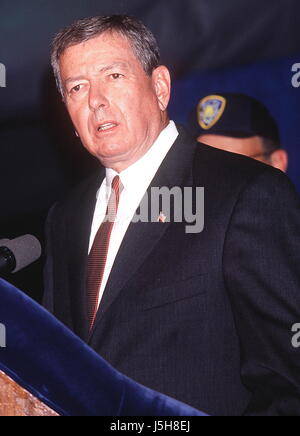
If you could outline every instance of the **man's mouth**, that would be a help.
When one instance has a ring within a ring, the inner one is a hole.
[[[98,126],[97,131],[100,132],[105,132],[111,130],[119,125],[116,123],[110,122],[106,122],[108,123],[104,123]]]

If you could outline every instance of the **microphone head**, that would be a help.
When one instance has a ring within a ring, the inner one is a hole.
[[[42,253],[41,245],[37,238],[31,235],[25,235],[12,240],[0,240],[0,246],[4,246],[8,248],[13,254],[15,258],[16,262],[16,268],[11,272],[15,273],[25,268],[40,258]]]

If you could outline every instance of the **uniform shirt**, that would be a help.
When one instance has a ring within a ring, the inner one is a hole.
[[[109,198],[111,193],[111,185],[115,176],[119,175],[124,188],[121,194],[120,199],[117,216],[111,235],[106,264],[99,294],[98,305],[100,304],[111,270],[120,247],[129,225],[149,186],[164,159],[179,135],[175,123],[171,120],[169,125],[162,131],[153,145],[143,157],[119,174],[112,169],[106,168],[106,177],[97,193],[97,200],[92,224],[89,249],[90,253],[94,240],[99,228],[105,217]]]

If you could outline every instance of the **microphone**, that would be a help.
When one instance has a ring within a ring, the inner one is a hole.
[[[15,273],[23,269],[40,258],[42,252],[41,245],[37,238],[31,235],[25,235],[12,240],[6,239],[0,240],[0,274],[4,274]]]

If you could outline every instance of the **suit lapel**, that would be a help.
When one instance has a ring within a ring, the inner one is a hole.
[[[76,194],[73,199],[71,205],[68,209],[67,245],[69,248],[69,274],[71,309],[74,326],[74,330],[77,335],[84,339],[88,339],[88,325],[86,305],[86,279],[90,231],[92,224],[96,201],[96,194],[105,176],[105,171],[103,168],[98,174],[89,179],[89,180],[81,190],[80,195]]]
[[[168,229],[171,223],[164,223],[152,222],[144,223],[141,222],[137,223],[131,223],[124,238],[112,269],[97,316],[94,329],[95,330],[98,324],[116,299],[126,284],[134,275],[139,268],[146,260],[150,253],[159,242]],[[156,188],[167,187],[171,189],[176,186],[180,187],[191,186],[192,180],[192,165],[197,143],[194,141],[179,128],[179,136],[163,162],[148,189],[148,195],[150,199],[151,188]]]

